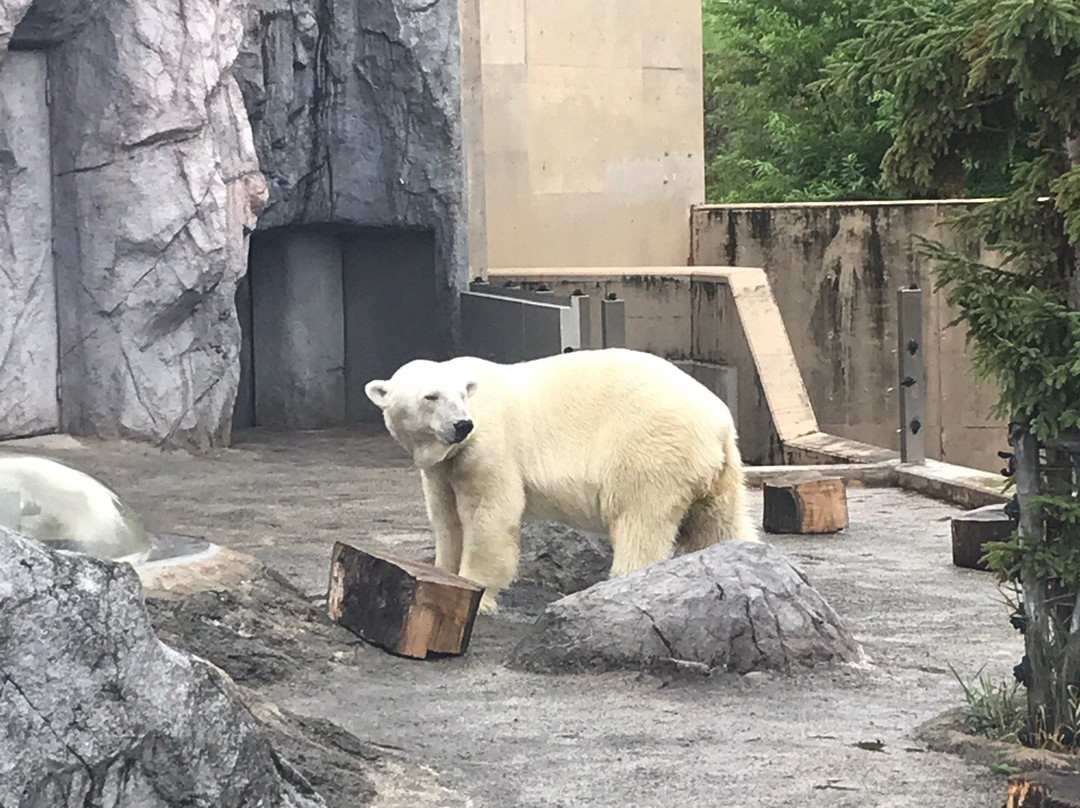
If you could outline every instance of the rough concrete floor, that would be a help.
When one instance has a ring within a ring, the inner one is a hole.
[[[948,518],[957,509],[901,491],[849,490],[850,528],[833,537],[768,537],[797,562],[860,640],[874,664],[868,670],[828,669],[792,678],[762,675],[677,679],[618,674],[554,677],[509,672],[500,662],[527,625],[528,615],[516,610],[478,621],[469,653],[461,658],[421,662],[396,658],[363,645],[347,660],[263,691],[284,707],[338,722],[362,739],[401,749],[432,768],[461,799],[441,798],[439,805],[517,808],[528,806],[882,806],[948,805],[952,808],[1001,805],[1005,778],[956,758],[927,751],[910,738],[912,728],[962,700],[949,665],[968,678],[979,670],[1004,679],[1021,656],[1021,639],[1008,625],[1000,594],[989,576],[951,566]],[[84,448],[66,448],[65,440],[0,444],[0,449],[27,450],[54,457],[96,475],[143,513],[151,529],[196,534],[260,557],[316,598],[324,593],[332,541],[339,539],[427,558],[431,552],[419,483],[402,453],[383,435],[352,432],[276,433],[252,431],[216,457],[194,457],[131,444],[85,442]],[[868,751],[855,743],[884,741],[883,751]],[[760,513],[760,492],[751,498]]]

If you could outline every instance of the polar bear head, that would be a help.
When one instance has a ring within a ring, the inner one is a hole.
[[[469,399],[476,387],[476,381],[449,364],[424,360],[414,360],[404,365],[387,380],[372,380],[365,387],[366,396],[382,411],[387,430],[399,444],[412,454],[414,461],[419,468],[429,468],[444,460],[466,441],[474,428],[469,409]]]

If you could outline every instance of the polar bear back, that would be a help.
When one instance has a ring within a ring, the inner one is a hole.
[[[705,491],[726,461],[725,451],[735,430],[730,411],[716,395],[668,361],[654,355],[622,349],[579,351],[505,366],[465,356],[447,362],[478,381],[469,406],[476,428],[465,454],[480,461],[496,460],[521,476],[527,492],[527,519],[563,519],[590,529],[601,530],[606,522],[605,512],[617,506],[610,497],[675,482]]]

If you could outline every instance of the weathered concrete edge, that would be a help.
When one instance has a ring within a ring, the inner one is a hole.
[[[896,464],[900,462],[900,456],[898,452],[819,431],[814,431],[785,441],[783,445],[784,458],[787,464],[792,465],[892,463]]]
[[[928,459],[924,465],[904,464],[897,467],[897,482],[899,487],[938,499],[945,500],[969,509],[1008,502],[1011,496],[1005,493],[1005,480],[1000,476],[970,468],[934,461]]]
[[[840,477],[846,485],[868,487],[897,487],[897,463],[891,461],[885,463],[866,463],[795,465],[749,466],[745,467],[745,477],[747,485],[755,488],[760,487],[766,482],[793,474],[810,472],[820,474],[824,477]]]
[[[1004,492],[1005,481],[1000,475],[928,459],[924,464],[902,464],[898,453],[825,433],[817,432],[784,443],[785,459],[807,466],[783,466],[793,471],[801,467],[813,467],[825,474],[834,473],[829,468],[866,467],[889,467],[897,487],[967,508],[972,508],[1007,502],[1011,497]]]

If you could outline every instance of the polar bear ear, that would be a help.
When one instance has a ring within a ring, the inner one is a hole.
[[[383,380],[375,380],[368,382],[365,386],[365,393],[372,402],[381,409],[385,408],[389,394],[389,387],[387,382]]]
[[[466,398],[471,397],[475,391],[477,387],[478,383],[475,379],[471,379],[467,381],[465,389],[466,391]]]

